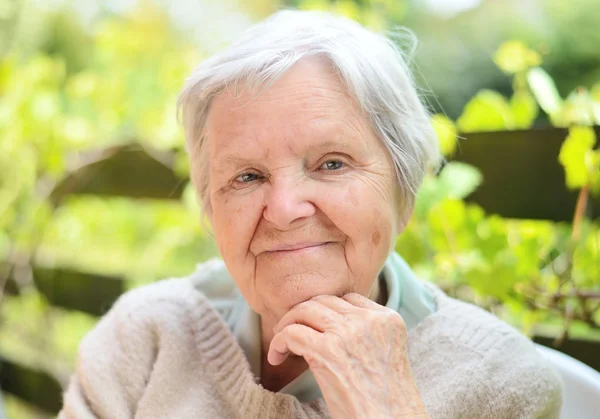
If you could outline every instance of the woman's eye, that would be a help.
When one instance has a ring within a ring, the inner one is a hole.
[[[338,160],[329,160],[322,164],[320,168],[322,170],[330,170],[335,171],[333,170],[338,170],[344,167],[344,163],[342,161]]]
[[[248,183],[258,179],[260,177],[255,173],[243,173],[236,178],[236,181],[242,183]]]

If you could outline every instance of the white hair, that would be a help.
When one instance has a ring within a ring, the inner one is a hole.
[[[194,180],[204,211],[210,211],[208,148],[205,127],[212,98],[232,87],[236,92],[239,84],[251,89],[268,87],[302,58],[315,55],[326,59],[354,97],[377,134],[389,151],[394,165],[399,187],[402,210],[411,209],[417,192],[429,167],[438,167],[440,156],[437,139],[430,122],[428,112],[421,101],[403,53],[391,39],[366,29],[352,20],[323,12],[311,11],[282,10],[250,28],[235,42],[225,50],[203,61],[186,80],[178,101],[178,110],[184,126],[187,148],[199,174]]]

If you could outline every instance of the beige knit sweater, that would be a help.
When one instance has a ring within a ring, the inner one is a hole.
[[[190,279],[170,279],[125,293],[82,343],[77,367],[64,398],[64,406],[58,419],[205,418],[328,418],[329,414],[323,399],[301,404],[293,395],[269,392],[256,383],[244,354],[224,320]],[[560,410],[562,385],[558,376],[537,353],[532,343],[514,329],[483,310],[449,297],[432,284],[428,284],[437,299],[437,310],[408,332],[408,350],[413,373],[430,418],[557,418]]]

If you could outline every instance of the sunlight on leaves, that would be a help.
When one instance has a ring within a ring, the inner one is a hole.
[[[592,128],[586,127],[573,127],[569,130],[569,134],[561,148],[559,156],[559,161],[565,169],[567,186],[572,189],[577,189],[588,185],[591,181],[591,173],[593,168],[589,167],[589,161],[594,154],[592,149],[596,142],[595,134]]]
[[[485,89],[478,92],[477,95],[470,100],[465,107],[462,114],[457,121],[457,125],[460,131],[466,133],[480,131],[492,131],[512,129],[516,126],[515,121],[511,107],[505,97],[494,91]]]
[[[539,107],[534,97],[528,92],[523,90],[519,90],[510,98],[510,104],[513,114],[516,128],[523,129],[531,128],[537,117],[539,112]]]
[[[529,86],[539,105],[550,117],[555,117],[562,107],[562,100],[554,82],[552,79],[542,68],[536,67],[528,71],[527,75],[527,79]]]
[[[494,62],[505,72],[512,74],[525,71],[532,67],[539,66],[542,61],[540,54],[526,47],[524,43],[520,41],[509,41],[502,44],[498,49],[494,57]]]
[[[449,157],[453,155],[456,150],[458,144],[457,137],[457,131],[456,127],[452,121],[444,115],[440,114],[432,115],[431,121],[437,136],[441,152],[444,156]]]

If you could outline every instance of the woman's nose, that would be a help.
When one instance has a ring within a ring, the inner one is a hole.
[[[314,215],[316,211],[314,204],[310,201],[310,195],[306,184],[295,182],[278,181],[270,183],[266,198],[266,205],[263,214],[265,220],[273,224],[276,228],[284,230],[291,227],[294,222]]]

